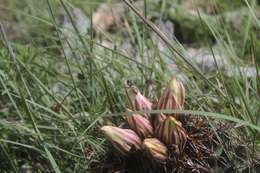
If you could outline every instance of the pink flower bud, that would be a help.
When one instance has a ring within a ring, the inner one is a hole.
[[[151,137],[153,134],[153,128],[149,120],[141,115],[137,114],[133,114],[133,115],[128,116],[127,115],[125,119],[132,130],[133,130],[143,139],[149,137]],[[132,111],[128,109],[128,111],[132,112]]]
[[[131,109],[135,111],[144,110],[151,110],[152,106],[152,103],[146,97],[141,94],[137,87],[133,86],[126,85],[126,92],[128,99],[129,97],[129,102]],[[146,118],[150,118],[150,114],[146,114],[144,115],[148,117]]]
[[[141,147],[141,141],[137,134],[133,131],[129,129],[122,129],[117,127],[109,126],[103,126],[101,129],[101,131],[105,136],[112,144],[117,150],[123,154],[127,154],[132,148],[136,149],[140,149]]]
[[[157,107],[157,109],[183,109],[184,105],[185,97],[185,89],[181,81],[177,80],[176,77],[173,77],[164,91],[158,102]]]
[[[162,164],[164,164],[166,163],[167,155],[167,150],[166,146],[157,139],[155,138],[148,138],[143,141],[143,146],[144,150],[148,153],[150,157],[154,159],[156,161]]]
[[[155,129],[156,129],[161,125],[159,124],[163,123],[166,118],[166,116],[162,113],[158,113],[160,114],[154,114],[153,117],[153,124]]]
[[[183,127],[182,126],[181,122],[177,121],[174,117],[168,116],[165,120],[159,127],[156,131],[156,136],[163,142],[168,146],[170,146],[174,145],[178,146],[179,150],[182,150],[184,147],[186,143],[187,139],[187,135]]]

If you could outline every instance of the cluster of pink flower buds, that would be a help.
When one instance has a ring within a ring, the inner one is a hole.
[[[183,127],[181,122],[176,119],[178,119],[177,115],[171,114],[166,114],[160,113],[156,115],[150,115],[149,113],[139,114],[134,113],[133,111],[144,111],[152,109],[152,103],[145,97],[144,97],[136,87],[127,85],[127,96],[128,96],[131,109],[127,109],[128,112],[133,112],[132,115],[125,116],[125,119],[130,129],[124,129],[116,127],[110,126],[105,126],[100,129],[106,137],[119,152],[123,154],[127,154],[131,150],[135,149],[137,150],[142,149],[155,161],[162,164],[166,163],[167,155],[167,148],[173,146],[180,150],[179,151],[183,150],[187,140],[187,135]],[[170,81],[163,93],[158,102],[155,106],[158,109],[183,109],[184,105],[185,95],[185,89],[182,82],[173,77]]]

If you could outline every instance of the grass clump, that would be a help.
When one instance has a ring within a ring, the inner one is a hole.
[[[75,7],[80,8],[90,20],[102,1],[35,1],[31,0],[13,1],[0,0],[1,38],[0,64],[0,172],[19,172],[23,170],[32,169],[36,172],[92,172],[123,163],[128,164],[127,168],[136,170],[135,164],[119,157],[108,146],[99,130],[101,126],[109,124],[122,125],[126,99],[123,86],[125,80],[132,80],[144,95],[151,98],[158,98],[165,82],[169,80],[173,73],[184,80],[187,94],[185,110],[180,113],[187,114],[187,121],[196,123],[202,115],[203,128],[196,129],[193,125],[186,123],[188,131],[197,131],[197,136],[215,134],[214,138],[216,150],[215,156],[224,160],[213,159],[210,163],[216,166],[215,171],[219,171],[217,162],[225,165],[226,171],[237,172],[259,172],[259,128],[260,124],[259,113],[260,101],[259,60],[259,21],[258,14],[259,3],[255,1],[228,2],[224,1],[213,1],[205,6],[214,9],[210,13],[194,1],[192,9],[188,9],[180,2],[176,2],[177,6],[171,6],[169,0],[162,0],[158,3],[151,1],[137,1],[131,9],[131,3],[123,5],[125,12],[121,15],[122,21],[111,26],[114,29],[96,32],[91,19],[87,31],[82,33],[79,29],[73,11]],[[213,57],[216,57],[214,46],[220,47],[222,53],[233,61],[230,68],[239,69],[235,76],[226,75],[217,65],[213,65],[215,70],[204,74],[190,56],[189,48],[207,47]],[[164,33],[150,22],[158,20],[164,21],[169,20],[175,25],[175,33],[170,33],[166,38]],[[245,76],[239,67],[249,65],[257,74],[249,77]],[[59,21],[59,11],[61,11],[68,21],[70,37],[68,37],[66,28]],[[243,10],[243,16],[237,25],[231,14],[236,14],[237,10]],[[189,15],[176,12],[176,9],[184,9],[196,15]],[[108,2],[112,6],[117,2]],[[76,45],[70,40],[76,40]],[[162,38],[156,41],[157,36]],[[159,41],[163,48],[158,46]]]

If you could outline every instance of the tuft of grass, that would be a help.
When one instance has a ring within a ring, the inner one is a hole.
[[[71,13],[72,7],[81,7],[87,16],[92,16],[95,9],[104,1],[68,1],[62,0],[56,1],[42,0],[36,1],[32,0],[10,1],[0,0],[0,19],[4,18],[1,25],[0,58],[0,172],[20,172],[23,166],[28,164],[34,168],[35,172],[91,172],[93,165],[98,165],[106,156],[107,144],[99,132],[100,125],[109,124],[121,124],[122,116],[127,115],[124,104],[125,100],[123,84],[125,80],[132,80],[146,96],[157,98],[166,81],[171,77],[172,72],[158,48],[151,38],[153,31],[165,44],[165,48],[170,50],[170,59],[180,67],[180,71],[188,77],[185,87],[187,91],[187,97],[185,110],[178,113],[202,116],[215,121],[231,122],[235,123],[234,132],[240,138],[252,142],[247,148],[245,159],[256,165],[260,163],[255,158],[259,157],[260,143],[260,85],[259,75],[251,78],[246,78],[242,74],[236,77],[229,77],[216,66],[217,71],[204,74],[191,59],[184,43],[177,34],[173,40],[166,37],[152,22],[155,17],[164,20],[169,19],[176,23],[177,33],[190,36],[193,45],[200,46],[206,46],[214,52],[212,48],[213,44],[217,43],[225,54],[232,59],[237,66],[249,63],[254,66],[258,74],[260,61],[259,22],[255,9],[259,9],[259,4],[255,1],[228,2],[221,0],[214,0],[212,3],[217,14],[213,16],[204,13],[195,0],[193,4],[197,13],[197,17],[174,13],[175,10],[184,8],[179,4],[175,8],[171,6],[172,1],[162,0],[159,4],[152,1],[143,1],[140,8],[125,0],[129,10],[123,17],[129,24],[129,28],[118,28],[111,32],[102,33],[96,37],[91,23],[88,33],[83,35],[78,30]],[[63,9],[73,27],[74,37],[79,40],[80,46],[75,48],[66,37],[57,19],[59,9]],[[246,14],[239,29],[234,29],[229,22],[224,20],[226,12],[231,12],[242,7]],[[118,49],[125,40],[125,34],[136,51],[138,58],[132,57]],[[67,58],[64,52],[66,48],[61,43],[67,43],[73,56]],[[108,40],[114,44],[112,48],[102,45],[102,40]],[[157,110],[154,112],[175,112],[171,110]],[[147,64],[146,59],[147,48],[150,52]],[[249,172],[258,171],[253,167],[249,167]],[[224,151],[232,156],[232,151]],[[6,15],[1,14],[2,9]]]

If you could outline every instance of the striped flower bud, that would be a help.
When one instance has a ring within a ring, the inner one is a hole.
[[[153,134],[153,128],[149,120],[141,115],[137,114],[133,114],[133,115],[126,116],[126,118],[125,119],[128,124],[132,130],[133,130],[143,139],[149,137],[151,137]],[[132,112],[130,109],[127,109],[127,111]]]
[[[148,138],[143,141],[143,148],[149,155],[151,157],[156,161],[162,164],[164,164],[166,163],[167,155],[167,147],[157,139],[155,138]]]
[[[159,127],[156,131],[156,136],[163,142],[168,146],[174,146],[172,145],[178,146],[179,150],[182,151],[186,143],[187,139],[187,135],[183,127],[182,126],[181,122],[177,121],[174,117],[168,116],[165,120]]]
[[[157,109],[182,109],[184,105],[185,97],[185,89],[181,81],[177,80],[176,77],[173,77],[164,91],[158,102],[157,107]]]
[[[157,114],[153,115],[153,124],[155,129],[156,129],[161,125],[159,124],[163,123],[166,118],[166,116],[162,113]]]
[[[137,87],[133,86],[126,85],[126,93],[129,99],[129,101],[131,109],[136,111],[141,110],[151,110],[152,106],[152,104],[146,97],[141,94]],[[150,118],[150,114],[146,114],[144,115],[148,117],[146,118]]]
[[[129,129],[122,129],[117,127],[109,126],[103,126],[101,129],[101,131],[105,136],[119,152],[123,154],[127,154],[132,148],[139,149],[141,148],[141,141],[137,134],[133,131]]]

